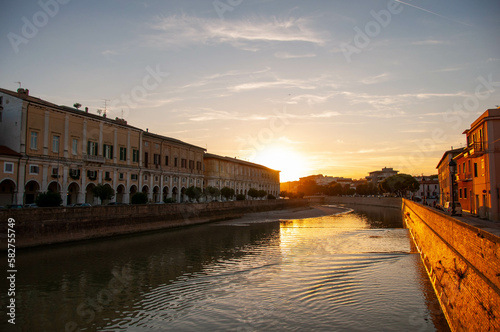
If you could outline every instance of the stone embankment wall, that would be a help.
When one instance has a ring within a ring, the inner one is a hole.
[[[384,207],[401,208],[401,198],[389,197],[348,197],[326,196],[324,202],[328,204],[335,204],[358,205],[367,205]]]
[[[500,331],[500,238],[492,234],[462,222],[444,214],[416,203],[403,199],[402,208],[405,223],[408,228],[421,255],[422,260],[432,282],[444,313],[452,330],[457,331]]]
[[[308,206],[308,202],[304,200],[265,200],[253,201],[247,200],[245,201],[201,203],[193,204],[158,204],[136,205],[80,207],[32,208],[5,210],[0,210],[0,235],[1,250],[6,250],[7,222],[9,218],[15,219],[16,248],[26,247],[102,237],[123,234],[199,224],[207,222],[241,217],[245,213],[275,210]]]

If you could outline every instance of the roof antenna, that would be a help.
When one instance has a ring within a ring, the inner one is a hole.
[[[19,90],[21,87],[21,82],[20,81],[16,82],[13,82],[19,84]]]

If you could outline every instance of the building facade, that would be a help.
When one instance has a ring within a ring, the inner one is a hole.
[[[387,178],[391,176],[395,175],[400,171],[393,170],[393,168],[389,168],[385,167],[381,169],[383,170],[377,171],[369,172],[369,176],[366,177],[367,180],[375,185],[376,185]]]
[[[185,200],[184,191],[191,185],[203,186],[203,157],[205,149],[171,138],[150,133],[129,125],[122,119],[110,119],[73,108],[58,105],[30,96],[28,90],[20,89],[16,92],[0,89],[0,156],[2,160],[0,184],[0,205],[34,203],[38,193],[47,191],[60,192],[63,199],[63,205],[82,203],[97,204],[91,189],[99,184],[107,185],[114,189],[115,195],[112,201],[128,203],[132,195],[139,191],[146,193],[150,202],[159,202],[166,198],[172,198],[179,203]]]
[[[458,155],[454,158],[457,164],[457,173],[456,177],[458,198],[462,205],[462,209],[480,217],[491,220],[500,220],[500,108],[498,109],[488,109],[478,118],[472,123],[470,129],[465,130],[463,134],[466,134],[466,148]]]
[[[436,168],[438,169],[438,179],[440,191],[439,200],[440,205],[443,206],[447,202],[451,202],[451,177],[450,173],[449,164],[453,158],[460,154],[463,150],[463,148],[447,150],[443,155]],[[454,182],[454,187],[455,199],[456,197],[457,187]]]
[[[204,157],[204,167],[205,187],[211,186],[220,189],[224,187],[228,187],[235,190],[235,195],[242,194],[247,196],[249,189],[263,190],[276,197],[279,197],[280,189],[279,171],[271,169],[261,165],[252,163],[234,158],[220,156],[212,154],[206,153]]]

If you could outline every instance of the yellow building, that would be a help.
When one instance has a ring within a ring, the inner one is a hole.
[[[263,190],[276,197],[279,197],[280,190],[279,171],[271,169],[261,165],[252,163],[234,158],[220,156],[212,154],[206,153],[204,157],[205,174],[205,185],[215,187],[221,190],[224,186],[235,190],[236,195],[242,194],[248,197],[248,190],[252,188],[258,190]]]
[[[135,192],[140,191],[147,193],[151,202],[159,202],[164,198],[173,198],[179,202],[185,199],[183,192],[188,186],[195,185],[203,186],[203,154],[205,149],[171,138],[153,134],[129,125],[122,118],[110,119],[73,108],[58,105],[30,96],[28,89],[20,89],[16,92],[0,89],[0,156],[3,164],[0,182],[0,204],[28,204],[34,202],[38,193],[47,191],[60,192],[63,199],[63,205],[81,203],[97,203],[92,193],[92,188],[99,184],[108,185],[115,190],[116,194],[112,201],[127,203]]]

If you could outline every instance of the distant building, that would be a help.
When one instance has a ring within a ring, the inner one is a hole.
[[[289,181],[287,182],[280,183],[280,192],[283,191],[289,192],[292,193],[298,193],[299,181]]]
[[[375,185],[376,185],[387,178],[391,176],[395,175],[400,171],[393,170],[393,168],[389,168],[385,167],[381,169],[383,170],[377,171],[369,172],[369,176],[366,177],[367,180]]]
[[[168,198],[178,202],[186,201],[185,190],[192,186],[203,188],[205,182],[219,181],[218,187],[227,184],[239,193],[245,193],[252,186],[256,189],[263,189],[275,196],[279,195],[279,173],[264,166],[212,155],[204,155],[205,149],[176,139],[152,133],[130,125],[123,119],[112,119],[75,108],[57,105],[29,95],[29,89],[20,89],[16,92],[0,88],[0,205],[33,203],[39,193],[48,191],[61,193],[64,205],[83,203],[98,204],[92,189],[99,185],[109,186],[116,192],[111,201],[127,204],[136,192],[145,192],[150,202],[160,202]],[[216,177],[210,167],[212,160],[218,160],[219,172]],[[208,173],[204,173],[205,156],[208,156]]]
[[[269,194],[279,198],[280,188],[279,171],[271,169],[261,165],[229,157],[224,157],[213,154],[206,153],[204,157],[205,174],[205,187],[210,186],[220,189],[227,187],[234,189],[236,195],[241,194],[247,196],[249,189],[265,190]]]
[[[438,180],[439,184],[440,192],[439,200],[441,205],[443,205],[447,202],[451,201],[451,181],[449,169],[449,164],[453,158],[460,154],[464,149],[459,147],[458,149],[454,149],[446,151],[443,155],[441,159],[436,167],[438,170]],[[456,186],[455,189],[455,194],[456,192]]]
[[[416,193],[416,195],[421,197],[424,199],[429,199],[438,198],[440,193],[439,187],[439,183],[438,178],[425,176],[421,176],[414,178],[419,182],[420,186],[419,189]]]

